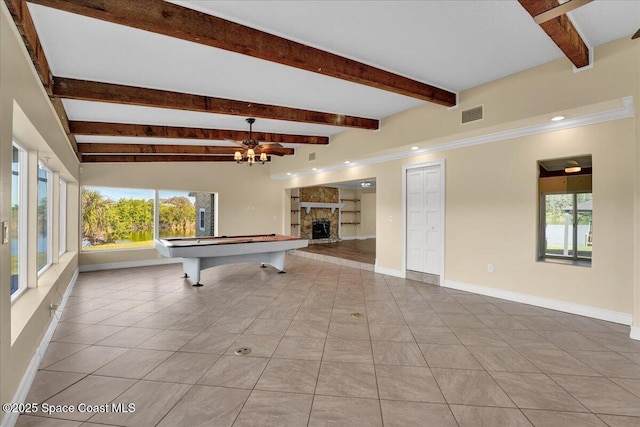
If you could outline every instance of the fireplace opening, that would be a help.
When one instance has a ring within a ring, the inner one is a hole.
[[[314,219],[312,223],[312,239],[330,239],[330,221],[327,219]]]

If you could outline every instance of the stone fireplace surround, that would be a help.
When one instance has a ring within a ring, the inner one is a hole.
[[[339,189],[331,187],[309,187],[300,189],[300,204],[310,203],[309,208],[301,207],[300,212],[300,237],[309,240],[309,243],[321,243],[334,242],[339,240],[338,228],[339,224]],[[313,239],[313,224],[314,220],[329,220],[329,237],[324,239]],[[314,203],[322,204],[326,203],[334,205],[330,207],[313,207]]]

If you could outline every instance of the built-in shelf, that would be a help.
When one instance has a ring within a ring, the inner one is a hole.
[[[341,222],[341,225],[358,225],[361,223],[359,222]]]
[[[361,211],[355,210],[341,210],[342,213],[358,213]]]
[[[340,201],[347,202],[358,202],[361,200],[357,199],[340,199]]]
[[[291,196],[291,199],[297,199],[295,200],[299,199],[299,196]]]
[[[301,224],[293,223],[292,222],[291,226],[298,226]]]

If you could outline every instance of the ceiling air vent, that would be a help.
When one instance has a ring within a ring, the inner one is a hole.
[[[310,161],[314,161],[316,158],[316,152],[311,152],[310,154],[309,152],[308,159]]]
[[[471,122],[477,121],[483,119],[483,105],[461,111],[461,123],[464,124]]]

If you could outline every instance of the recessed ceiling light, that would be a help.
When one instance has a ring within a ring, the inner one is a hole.
[[[292,174],[289,172],[286,173],[287,176],[291,176]]]
[[[315,167],[311,169],[313,170],[311,171],[317,171],[317,168]]]
[[[349,164],[352,163],[348,160],[344,161],[345,164]]]
[[[552,118],[551,117],[551,121],[555,121],[554,122],[563,120],[566,118],[563,116],[556,116]]]
[[[411,150],[416,150],[420,148],[417,146],[413,146],[412,145]]]

